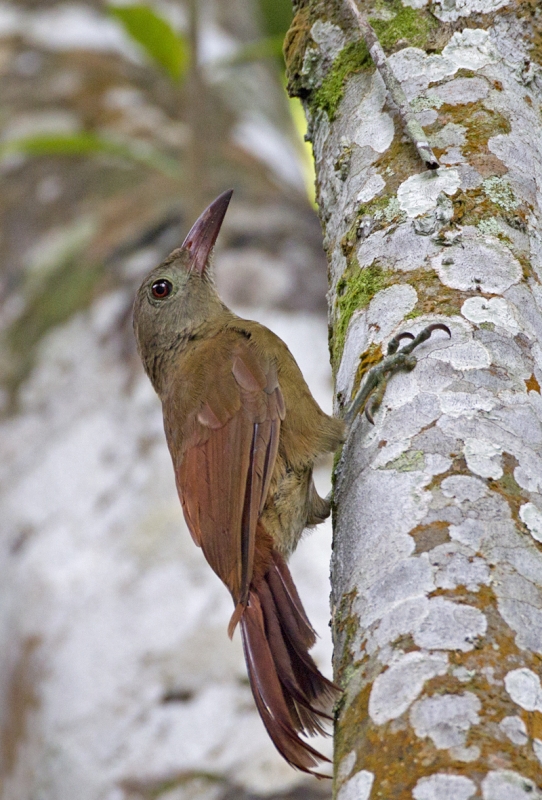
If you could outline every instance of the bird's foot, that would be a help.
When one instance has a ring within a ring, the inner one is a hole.
[[[365,380],[355,397],[346,410],[344,417],[346,424],[350,426],[358,413],[364,409],[367,419],[374,425],[373,415],[382,402],[389,379],[395,373],[401,371],[411,371],[416,365],[418,359],[411,353],[420,344],[430,338],[433,331],[438,330],[443,330],[451,337],[451,330],[444,323],[434,323],[424,328],[416,337],[408,332],[400,333],[389,342],[387,354],[380,363],[370,369],[366,376]],[[399,343],[406,338],[411,341],[399,350]]]

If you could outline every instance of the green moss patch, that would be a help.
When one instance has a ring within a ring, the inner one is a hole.
[[[379,229],[392,221],[385,216],[386,210],[392,198],[387,194],[375,198],[367,203],[360,205],[356,213],[356,216],[350,228],[341,241],[341,247],[344,255],[348,257],[352,253],[353,249],[361,237],[361,227],[364,220],[370,218],[371,226],[371,233]]]
[[[385,270],[377,264],[361,269],[354,258],[337,284],[337,297],[335,307],[335,314],[336,320],[332,342],[332,361],[336,369],[339,365],[343,350],[347,331],[352,316],[356,310],[366,307],[374,296],[382,289],[391,284],[392,272]]]
[[[392,19],[383,19],[370,16],[370,21],[385,51],[393,51],[399,42],[402,46],[412,46],[423,47],[432,31],[438,27],[437,21],[426,11],[420,11],[407,7],[403,7],[400,0],[393,0],[392,4],[386,3],[386,15],[393,13]],[[326,111],[331,121],[335,118],[338,107],[344,95],[345,84],[348,77],[363,70],[372,68],[373,64],[366,45],[360,35],[359,40],[349,44],[340,52],[320,87],[314,93],[311,99],[311,104]]]
[[[433,32],[438,28],[438,22],[427,10],[417,10],[410,7],[404,7],[399,0],[394,0],[385,4],[386,9],[396,13],[391,20],[370,17],[370,22],[375,31],[382,46],[385,51],[392,52],[399,43],[401,47],[410,46],[424,48]]]
[[[418,154],[414,145],[409,139],[405,140],[402,124],[397,122],[394,138],[387,150],[375,162],[375,168],[386,182],[385,193],[390,194],[396,194],[398,188],[401,183],[412,175],[420,172],[423,168]]]
[[[376,262],[362,269],[358,266],[357,260],[353,257],[351,263],[337,284],[337,297],[335,305],[335,324],[330,340],[330,348],[332,355],[332,365],[334,369],[338,368],[343,351],[348,327],[355,311],[364,308],[379,291],[395,284],[409,284],[417,291],[418,299],[415,307],[405,318],[412,319],[425,314],[439,314],[450,316],[459,314],[463,304],[468,297],[472,296],[472,292],[462,292],[442,284],[436,272],[432,269],[425,267],[406,272],[387,270]],[[380,351],[374,358],[369,358],[370,363],[366,364],[368,354],[362,355],[354,386],[358,386],[366,370],[380,359],[382,355]]]
[[[414,451],[411,450],[404,453],[396,459],[386,464],[385,469],[394,469],[400,472],[423,471],[425,468],[425,460],[424,453],[418,450]]]
[[[477,102],[458,105],[445,104],[441,106],[437,120],[431,125],[424,128],[429,135],[437,133],[450,123],[458,124],[466,128],[466,140],[462,148],[463,153],[468,156],[474,153],[488,152],[487,143],[492,136],[511,133],[510,121],[501,113],[485,107],[482,101]]]
[[[293,19],[284,41],[283,52],[288,83],[287,88],[288,92],[292,97],[297,96],[301,97],[306,96],[307,90],[302,86],[303,82],[301,74],[305,52],[308,45],[312,40],[310,33],[313,21],[309,7],[303,7],[298,10]]]
[[[344,95],[346,78],[353,74],[358,73],[372,66],[372,61],[364,41],[360,40],[349,44],[340,52],[318,90],[315,91],[311,99],[311,103],[314,107],[323,109],[327,113],[330,120],[334,120],[339,105]]]
[[[407,315],[408,319],[427,314],[440,314],[448,316],[458,315],[464,302],[472,293],[462,292],[444,285],[437,274],[433,269],[421,267],[419,269],[400,274],[402,279],[398,282],[410,284],[416,291],[418,298],[415,308]]]
[[[517,230],[526,231],[529,212],[528,207],[517,200],[507,182],[494,178],[483,182],[481,186],[467,190],[458,190],[452,199],[454,210],[453,223],[464,225],[476,225],[483,233],[493,235],[503,239],[509,240],[505,230],[500,224],[500,220],[504,221],[511,227]]]

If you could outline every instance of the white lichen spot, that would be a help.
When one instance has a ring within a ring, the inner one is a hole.
[[[509,740],[518,745],[526,745],[529,739],[526,726],[523,720],[518,716],[505,716],[498,725]]]
[[[455,746],[449,749],[450,757],[454,760],[465,762],[472,762],[476,760],[480,757],[481,751],[479,747],[475,745],[469,747],[459,746]]]
[[[454,369],[464,371],[474,369],[484,369],[490,366],[491,362],[491,358],[489,352],[485,346],[478,341],[470,340],[472,341],[463,342],[456,344],[451,344],[444,348],[432,352],[429,357],[450,364]]]
[[[498,55],[491,42],[488,30],[467,28],[462,31],[454,33],[451,39],[442,52],[442,56],[456,65],[457,69],[477,70],[497,60]],[[466,0],[470,11],[474,0]],[[477,0],[483,3],[484,0]],[[456,3],[462,1],[456,0]]]
[[[473,438],[466,438],[463,450],[468,468],[474,473],[483,478],[491,478],[497,480],[503,476],[503,470],[499,460],[502,453],[502,448],[489,441],[481,440]]]
[[[453,676],[462,683],[466,683],[471,681],[476,675],[476,670],[468,670],[465,666],[460,666],[453,669],[452,672]]]
[[[478,325],[485,322],[489,322],[498,327],[502,328],[515,335],[519,332],[520,328],[515,315],[515,307],[502,297],[495,297],[487,299],[483,297],[470,297],[464,303],[461,309],[462,315],[468,320]]]
[[[403,6],[407,6],[412,8],[417,9],[421,8],[427,5],[429,0],[402,0],[403,4]]]
[[[389,56],[389,63],[395,74],[401,76],[401,83],[408,98],[415,98],[428,89],[431,83],[439,82],[448,76],[453,75],[457,70],[455,63],[439,55],[427,55],[425,51],[419,48],[405,47]]]
[[[530,711],[542,711],[542,690],[540,679],[534,672],[527,668],[521,668],[511,671],[506,675],[504,680],[506,689],[512,700],[525,710]]]
[[[406,222],[406,215],[401,211],[396,197],[392,197],[386,207],[373,214],[374,219],[383,219],[396,222],[397,226],[392,229],[378,231],[359,243],[356,254],[361,268],[372,264],[381,257],[382,252],[386,252],[386,263],[396,271],[407,271],[418,269],[420,265],[425,262],[428,256],[433,256],[437,251],[436,246],[429,237],[417,235],[413,229],[411,221]]]
[[[542,795],[538,790],[534,782],[518,773],[508,770],[501,770],[489,772],[482,782],[482,795],[484,800],[541,800]]]
[[[449,195],[454,195],[460,185],[460,178],[456,169],[441,168],[435,171],[428,171],[411,176],[400,185],[397,191],[397,198],[401,209],[410,218],[414,218],[419,215],[427,212],[436,207],[437,199],[442,192]]]
[[[542,764],[542,740],[538,739],[534,739],[533,744],[533,750],[535,754],[535,755],[541,764]]]
[[[409,284],[397,284],[380,291],[373,297],[367,310],[367,321],[370,329],[374,329],[375,334],[372,340],[377,343],[395,333],[396,326],[400,324],[406,314],[413,310],[418,300],[417,291]]]
[[[313,25],[310,32],[312,38],[319,47],[322,53],[333,61],[345,45],[346,38],[341,28],[327,21],[317,20]]]
[[[540,595],[532,582],[516,574],[507,575],[501,571],[497,589],[499,611],[505,622],[516,632],[516,642],[519,647],[526,650],[542,653],[542,615]],[[532,555],[527,551],[523,553],[524,569],[528,565]]]
[[[428,614],[414,633],[413,637],[416,644],[420,647],[441,650],[461,650],[465,652],[474,649],[477,641],[487,631],[487,620],[484,614],[476,608],[465,604],[454,603],[439,596],[430,600]]]
[[[417,113],[431,109],[438,109],[444,104],[444,100],[433,91],[428,91],[423,95],[413,98],[410,103],[412,110]]]
[[[369,700],[369,714],[374,723],[381,725],[402,715],[417,698],[422,691],[426,681],[446,673],[448,666],[448,655],[443,653],[428,653],[417,651],[413,651],[398,657],[385,672],[381,673],[374,681]]]
[[[452,466],[452,459],[449,458],[437,453],[425,453],[425,471],[431,476],[440,474],[447,471]]]
[[[487,489],[484,483],[478,479],[468,476],[457,475],[459,476],[452,476],[443,480],[441,486],[441,490],[446,497],[455,498],[460,503],[466,501],[475,502],[487,494]]]
[[[401,209],[398,201],[396,197],[392,197],[384,208],[376,210],[373,215],[374,219],[379,220],[384,219],[388,222],[390,222],[398,217],[403,221],[406,218],[404,213]]]
[[[503,209],[507,211],[512,211],[517,208],[520,204],[514,193],[509,181],[505,178],[493,176],[482,181],[482,187],[490,200]]]
[[[481,668],[480,672],[486,679],[489,684],[497,686],[497,685],[502,686],[502,680],[501,680],[495,676],[495,671],[494,667],[488,666],[484,666],[486,667]]]
[[[439,131],[429,137],[429,142],[432,147],[442,149],[452,146],[460,146],[464,144],[466,137],[466,129],[464,126],[454,123],[448,123]]]
[[[468,518],[458,525],[451,525],[449,528],[449,534],[451,539],[459,542],[469,547],[475,552],[479,550],[485,535],[485,530],[482,522],[476,519],[472,519]]]
[[[542,512],[532,503],[530,502],[521,506],[519,513],[520,518],[528,528],[534,539],[542,543]]]
[[[311,37],[318,47],[316,48],[310,46],[306,49],[301,70],[305,86],[316,87],[320,86],[325,76],[326,70],[345,46],[346,38],[342,30],[337,26],[327,21],[317,20],[311,28]]]
[[[465,158],[462,154],[460,148],[456,147],[450,147],[446,152],[441,155],[440,160],[443,164],[448,165],[465,164]]]
[[[477,478],[472,478],[468,475],[453,475],[443,480],[440,487],[445,497],[455,497],[459,504],[468,499],[473,504],[482,497],[487,494],[486,484]]]
[[[466,734],[471,726],[479,723],[480,700],[471,691],[455,695],[437,695],[421,699],[413,704],[410,714],[410,722],[419,738],[429,737],[437,749],[444,749],[465,744]]]
[[[480,411],[491,411],[499,402],[491,392],[481,390],[475,394],[471,393],[454,391],[446,392],[442,392],[439,396],[440,405],[444,414],[454,418],[467,417],[474,417]]]
[[[356,200],[361,203],[366,203],[375,197],[385,186],[385,182],[379,173],[375,173],[369,177],[358,194]]]
[[[451,105],[473,103],[485,98],[489,92],[489,85],[487,81],[481,78],[456,78],[445,83],[433,89],[438,95],[442,102]]]
[[[383,616],[378,628],[367,639],[367,650],[371,653],[380,648],[384,648],[401,636],[414,633],[428,613],[429,601],[426,596],[410,598],[398,604]]]
[[[366,770],[362,770],[349,779],[341,788],[337,794],[337,800],[369,800],[374,779],[374,774]]]
[[[465,235],[462,246],[453,248],[453,262],[451,263],[445,254],[440,254],[431,261],[441,280],[446,286],[463,291],[479,291],[491,294],[501,294],[521,280],[522,274],[521,264],[511,253],[509,249],[497,239],[482,238],[479,236]]]
[[[476,786],[473,781],[464,776],[445,773],[438,773],[428,777],[424,777],[419,779],[412,793],[414,800],[443,800],[444,797],[448,800],[470,800],[476,792]]]
[[[393,120],[389,113],[381,111],[387,101],[387,91],[378,72],[373,75],[370,91],[363,93],[361,103],[358,102],[352,114],[351,123],[353,131],[352,140],[361,147],[369,147],[379,154],[385,152],[392,143],[395,131]],[[360,91],[355,78],[349,84],[343,105],[347,103],[348,92]]]
[[[476,592],[481,584],[488,585],[490,581],[490,570],[488,565],[483,559],[476,557],[470,557],[461,552],[454,552],[459,546],[454,543],[447,543],[434,548],[429,554],[429,561],[438,568],[435,577],[435,584],[438,588],[449,589],[454,589],[460,586],[464,586],[470,591]]]
[[[354,767],[357,759],[357,754],[355,750],[352,750],[340,763],[337,773],[337,781],[341,782],[348,778]]]
[[[367,593],[362,613],[360,615],[360,626],[364,628],[381,618],[390,610],[406,600],[419,597],[435,589],[431,567],[426,559],[419,557],[403,559],[392,569],[375,580]]]
[[[508,246],[510,246],[511,241],[506,230],[499,220],[493,217],[489,218],[483,219],[477,223],[476,227],[483,236],[496,238],[500,238]]]

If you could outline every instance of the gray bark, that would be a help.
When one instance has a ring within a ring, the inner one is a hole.
[[[338,800],[385,798],[483,798],[487,800],[542,797],[542,690],[540,679],[542,648],[542,364],[541,125],[540,12],[528,4],[494,0],[394,4],[391,9],[367,2],[359,5],[385,41],[388,59],[442,166],[435,172],[424,171],[378,71],[352,44],[359,36],[346,5],[299,2],[286,48],[292,92],[304,97],[317,172],[318,199],[330,269],[330,318],[337,412],[350,400],[365,370],[378,360],[391,336],[438,321],[450,326],[452,337],[437,333],[416,351],[419,363],[412,372],[392,377],[373,428],[360,416],[336,469],[332,595],[336,677],[346,691],[337,711],[335,773]]]
[[[331,791],[287,767],[270,742],[253,703],[238,635],[231,643],[226,632],[232,601],[193,543],[183,521],[163,432],[160,405],[136,356],[130,318],[133,296],[143,275],[182,242],[191,221],[186,185],[189,110],[181,89],[146,61],[96,0],[74,4],[19,0],[0,4],[1,134],[4,140],[30,133],[90,131],[132,139],[165,153],[181,167],[175,176],[110,156],[11,158],[2,161],[0,262],[2,285],[0,371],[0,798],[8,800],[240,800],[278,796],[291,800],[317,800]],[[326,359],[325,270],[318,222],[306,199],[284,94],[277,74],[264,63],[210,70],[210,56],[203,68],[208,107],[206,138],[214,159],[206,166],[207,202],[232,184],[236,190],[217,248],[217,281],[225,300],[247,316],[258,317],[290,342],[320,402],[331,405]],[[328,617],[327,581],[330,529],[300,548],[293,570],[314,626],[326,634]],[[252,0],[239,0],[234,4],[206,4],[203,50],[215,58],[232,52],[253,35]],[[322,670],[331,664],[330,636],[319,641],[316,657]],[[181,3],[156,3],[182,24]]]

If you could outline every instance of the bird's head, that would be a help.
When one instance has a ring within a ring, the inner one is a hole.
[[[174,350],[199,330],[212,323],[215,317],[226,310],[219,298],[213,283],[210,263],[214,246],[233,192],[228,190],[215,199],[197,219],[180,247],[173,251],[164,262],[150,272],[139,287],[134,304],[134,328],[139,351],[146,369],[149,375],[157,355]]]

